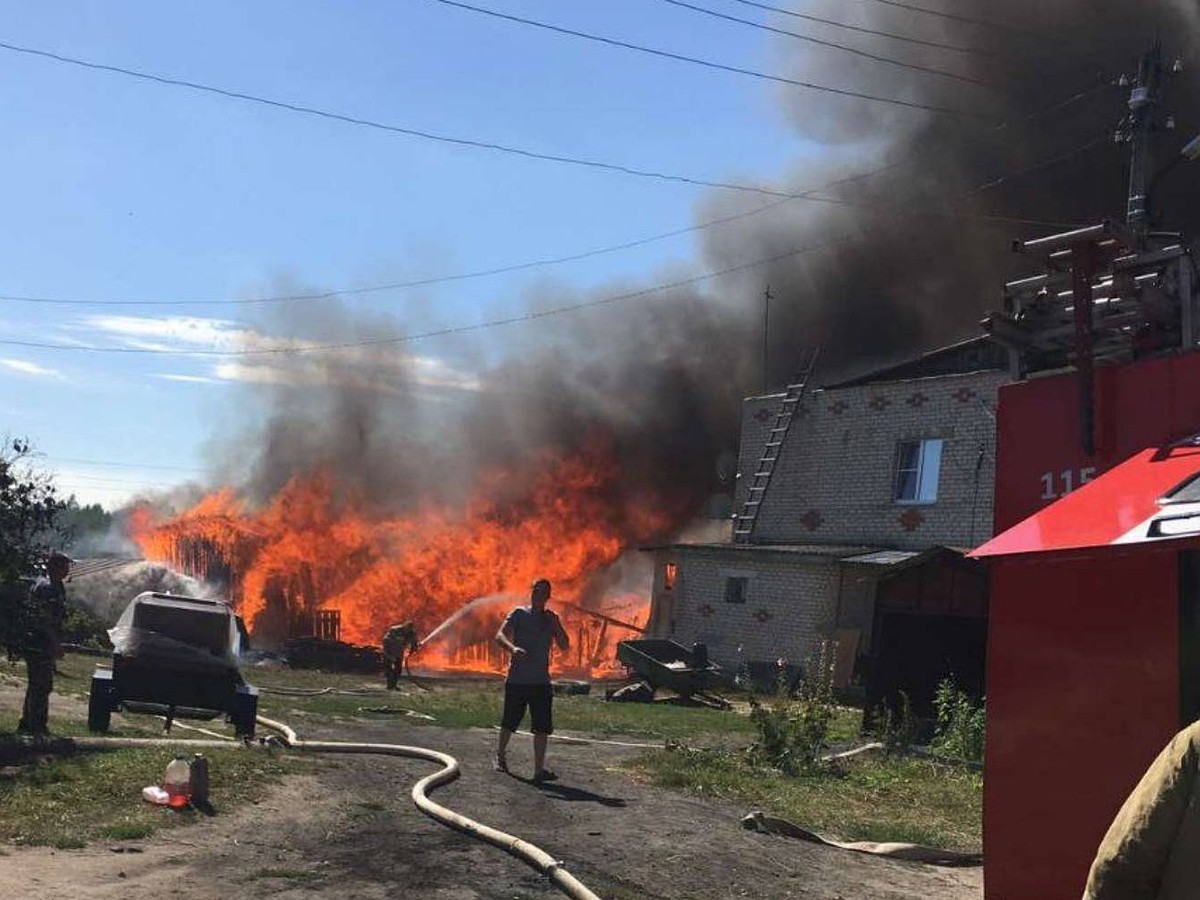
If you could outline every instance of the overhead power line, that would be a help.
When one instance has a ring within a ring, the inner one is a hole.
[[[866,172],[841,178],[805,193],[790,194],[756,208],[621,244],[607,246],[566,256],[539,259],[495,268],[356,288],[340,288],[322,292],[282,295],[259,298],[170,300],[130,300],[44,297],[0,294],[0,301],[61,305],[154,307],[196,305],[240,305],[319,300],[449,282],[517,271],[595,256],[752,217],[796,200],[853,205],[869,211],[919,215],[923,214],[956,217],[963,215],[947,211],[921,212],[898,207],[854,203],[816,195],[849,183],[866,180],[906,164],[907,160],[901,160]],[[964,194],[959,199],[968,199],[1012,180],[1074,157],[1109,141],[1109,135],[1105,133],[1071,150],[1041,160],[1015,172],[1005,173],[990,179]],[[1016,218],[981,215],[974,218],[990,222],[998,221],[1019,224],[1043,224],[1056,227],[1063,224]]]
[[[1111,144],[1111,132],[1106,132],[1095,137],[1089,141],[1073,149],[1042,160],[1020,170],[995,177],[971,190],[964,198],[968,198],[993,189],[1014,179],[1071,159],[1099,146]]]
[[[789,194],[783,191],[778,199],[753,209],[629,241],[556,257],[547,257],[501,266],[437,276],[351,288],[339,288],[326,291],[248,298],[149,300],[127,300],[53,297],[10,294],[0,294],[0,301],[40,304],[94,306],[128,306],[243,305],[322,300],[402,289],[408,289],[464,280],[468,280],[567,263],[632,248],[748,218],[797,200],[822,200],[817,195],[846,184],[871,178],[904,165],[906,161],[899,161],[865,172],[841,178],[806,192]]]
[[[1099,80],[1091,86],[1077,91],[1069,96],[1032,111],[1016,115],[993,126],[993,131],[1000,131],[1005,130],[1016,124],[1024,124],[1050,113],[1059,111],[1089,97],[1105,91],[1111,90],[1113,84],[1104,80]]]
[[[993,29],[1045,40],[1044,36],[1032,30],[989,20],[981,19],[943,11],[904,2],[900,0],[862,0],[862,2],[871,2],[900,9],[989,29]]]
[[[996,84],[947,70],[899,60],[807,35],[732,15],[692,4],[683,0],[659,0],[670,5],[686,9],[718,19],[785,36],[885,64],[956,80],[961,82],[991,89],[996,89]]]
[[[130,487],[121,487],[89,483],[85,484],[62,480],[55,477],[54,481],[56,485],[62,488],[64,493],[70,496],[74,496],[85,491],[91,494],[99,493],[128,494],[132,492]]]
[[[40,49],[0,41],[0,49],[89,70],[100,71],[149,82],[261,105],[285,111],[430,141],[496,152],[539,161],[584,167],[646,179],[755,194],[787,199],[804,196],[750,184],[724,181],[631,166],[592,158],[548,153],[486,140],[449,135],[365,118],[220,87],[92,61]],[[1061,108],[1106,87],[1098,84],[1055,104],[995,125],[996,130],[1006,128],[1013,122],[1029,120]],[[489,270],[478,273],[468,273],[460,277],[476,277],[500,272]],[[395,287],[417,286],[413,284],[399,284]],[[27,298],[34,301],[44,298]]]
[[[169,482],[153,480],[129,479],[114,478],[101,476],[92,476],[75,473],[68,473],[64,476],[54,475],[55,482],[71,487],[93,489],[93,483],[102,484],[114,484],[163,487],[177,487],[179,482]]]
[[[38,454],[31,459],[38,460],[45,460],[55,462],[88,465],[103,467],[129,468],[151,470],[191,472],[198,473],[206,470],[198,467],[174,466],[159,464],[144,464],[125,461],[107,461]]]
[[[755,0],[733,0],[744,5],[854,32],[872,35],[912,44],[962,53],[983,56],[994,56],[991,52],[983,49],[902,35],[887,31],[854,25],[823,18],[778,6],[762,3]]]
[[[102,71],[151,82],[263,105],[287,111],[432,141],[504,153],[532,159],[595,168],[633,176],[688,184],[698,186],[759,193],[764,192],[756,187],[638,168],[589,158],[546,153],[484,140],[453,136],[364,118],[191,81],[85,60],[35,48],[0,42],[0,49],[33,56],[88,69]]]
[[[527,322],[643,297],[684,287],[727,275],[756,268],[839,244],[853,235],[840,235],[815,244],[807,245],[767,257],[639,290],[504,318],[466,325],[452,326],[419,333],[323,344],[312,344],[253,349],[219,350],[133,347],[101,347],[8,339],[0,339],[0,345],[35,349],[103,354],[208,357],[272,357],[408,344],[432,338],[466,334],[502,326]]]
[[[255,349],[225,350],[130,347],[102,347],[9,339],[0,339],[0,345],[39,349],[105,354],[210,357],[266,357],[407,344],[431,338],[469,333],[507,325],[537,320],[569,312],[598,307],[692,285],[721,276],[751,269],[834,245],[846,239],[845,235],[797,248],[768,257],[703,273],[695,276],[647,288],[592,300],[474,324],[447,327],[420,333],[324,344],[313,344]]]
[[[656,294],[762,266],[839,244],[851,235],[843,235],[775,255],[639,290],[480,323],[447,327],[421,333],[335,343],[236,350],[185,349],[132,347],[97,347],[6,339],[0,339],[0,345],[40,349],[109,354],[208,357],[265,357],[406,344],[437,337],[465,334],[502,326],[526,322]],[[1096,138],[1073,150],[1059,154],[1024,168],[1020,172],[995,178],[963,194],[959,199],[969,198],[994,187],[1011,177],[1017,177],[1062,161],[1096,146],[1104,139]],[[1058,227],[1075,227],[1079,223],[1051,223]]]
[[[547,153],[485,140],[448,135],[374,120],[187,80],[169,77],[123,67],[104,64],[43,50],[0,41],[0,49],[88,69],[248,102],[296,113],[431,141],[492,151],[535,160],[586,167],[635,177],[779,197],[793,196],[784,192],[753,185],[702,178],[688,175],[635,167],[591,158]],[[923,108],[920,104],[896,101],[902,105]],[[832,92],[858,96],[854,93],[828,88]]]
[[[650,47],[505,13],[452,0],[432,0],[437,3],[482,15],[624,49],[721,71],[820,92],[968,119],[986,119],[988,115],[973,110],[953,108],[870,94],[849,89],[817,84],[810,82]]]

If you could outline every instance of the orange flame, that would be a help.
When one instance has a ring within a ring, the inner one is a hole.
[[[366,498],[339,491],[331,471],[292,479],[266,506],[252,511],[231,488],[222,488],[172,520],[160,521],[149,507],[139,507],[130,518],[130,532],[146,556],[198,577],[223,582],[258,641],[270,642],[308,631],[315,610],[339,609],[342,640],[377,645],[388,625],[412,619],[423,636],[475,599],[508,594],[497,601],[476,603],[462,613],[450,638],[440,634],[413,658],[423,668],[499,672],[505,661],[490,639],[510,607],[525,600],[532,580],[547,577],[554,585],[553,599],[572,639],[570,652],[554,657],[557,674],[600,675],[615,669],[615,643],[637,635],[609,619],[644,627],[649,615],[648,591],[605,595],[599,590],[605,571],[632,545],[665,533],[680,511],[658,498],[645,498],[638,506],[620,498],[620,467],[603,444],[567,456],[542,454],[532,460],[540,475],[522,481],[515,472],[492,472],[464,512],[430,506],[404,518],[372,514]],[[609,620],[582,613],[580,606],[605,615]]]

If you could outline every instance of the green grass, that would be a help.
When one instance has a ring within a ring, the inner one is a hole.
[[[399,691],[383,691],[382,676],[277,668],[247,668],[244,673],[247,680],[263,689],[258,708],[263,715],[287,721],[303,735],[305,716],[396,721],[411,725],[431,725],[453,728],[490,728],[498,723],[503,686],[497,678],[419,679],[426,691],[404,678]],[[557,696],[554,705],[556,729],[598,736],[623,736],[651,740],[685,740],[693,744],[747,744],[754,736],[745,695],[729,694],[735,705],[733,712],[661,702],[652,704],[604,702],[605,683],[595,683],[592,694]],[[67,677],[56,679],[56,690],[85,699],[97,658],[69,653],[58,665]],[[830,728],[829,743],[845,744],[857,741],[862,716],[859,710],[839,707]],[[114,734],[138,735],[162,732],[159,721],[145,716],[124,716],[123,724],[114,726]],[[315,691],[327,688],[359,694],[331,693],[308,697],[269,693],[269,687]],[[82,723],[55,722],[55,731],[64,734],[87,733]],[[201,723],[205,727],[232,734],[219,720],[215,724]],[[434,718],[430,720],[402,715],[405,708]],[[367,711],[372,707],[391,707],[393,712],[379,713]]]
[[[751,767],[743,754],[708,750],[668,749],[646,752],[628,764],[629,768],[654,784],[702,796],[743,803],[747,812],[758,809],[834,838],[849,840],[904,841],[954,849],[978,849],[981,843],[982,776],[974,771],[913,758],[865,756],[846,761],[827,774],[791,778],[774,771]]]
[[[154,831],[153,826],[147,823],[137,823],[128,821],[105,827],[100,835],[105,838],[116,840],[139,840],[150,836]]]
[[[8,776],[0,780],[0,841],[25,845],[48,845],[62,848],[80,846],[99,839],[130,840],[146,837],[156,830],[194,821],[200,816],[192,810],[174,811],[143,802],[142,787],[159,783],[174,752],[169,746],[80,753],[58,758],[45,757],[10,768]],[[206,750],[210,766],[210,802],[222,813],[241,803],[257,800],[264,796],[268,786],[289,772],[306,771],[312,764],[295,758],[239,748]]]
[[[269,717],[285,718],[294,713],[346,718],[393,719],[415,725],[434,725],[453,728],[491,727],[498,723],[503,689],[500,680],[467,679],[449,680],[421,679],[429,690],[423,690],[405,679],[399,691],[352,695],[334,693],[311,697],[295,697],[264,692],[260,698],[260,710]],[[603,701],[604,684],[596,683],[591,694],[556,696],[554,704],[555,725],[558,730],[601,736],[623,736],[662,740],[687,740],[693,743],[746,743],[754,734],[744,697],[734,697],[736,710],[728,711],[669,703],[610,703]],[[380,680],[360,675],[273,669],[247,675],[249,679],[263,688],[363,690],[380,689]],[[830,743],[848,743],[857,740],[861,721],[861,710],[838,708],[829,735]],[[404,709],[431,716],[432,720],[403,716]],[[373,707],[391,707],[394,712],[382,713],[368,711]],[[291,724],[302,730],[303,718]]]
[[[601,683],[590,694],[555,698],[556,725],[562,732],[660,742],[681,742],[708,750],[663,749],[646,752],[628,765],[634,776],[662,786],[739,803],[843,839],[902,840],[954,848],[978,848],[980,840],[982,778],[979,773],[917,759],[861,757],[843,763],[831,774],[796,779],[751,766],[740,751],[756,738],[745,696],[732,695],[736,710],[726,711],[672,704],[605,703]],[[0,842],[68,847],[95,840],[135,840],[193,819],[193,813],[174,813],[142,802],[141,787],[158,782],[172,752],[164,748],[85,754],[18,767],[10,777],[0,777]],[[385,720],[453,728],[493,727],[499,718],[502,684],[488,679],[422,680],[428,691],[402,680],[400,692],[384,692],[379,677],[271,668],[246,670],[248,680],[262,687],[363,692],[300,697],[264,692],[259,699],[262,714],[288,722],[304,736],[306,721],[348,719]],[[210,752],[213,803],[219,809],[264,795],[269,785],[291,771],[312,771],[313,761],[230,748]],[[64,676],[55,680],[57,692],[85,699],[96,658],[70,654],[59,663]],[[829,744],[843,746],[860,741],[861,711],[838,707],[828,737]],[[162,721],[145,715],[114,716],[114,733],[135,736],[161,735]],[[263,869],[251,877],[303,880],[321,877],[308,869]],[[86,734],[83,720],[66,718],[51,722],[56,735]],[[379,813],[379,804],[361,803],[355,810],[361,817]],[[202,726],[224,733],[232,732],[218,719]],[[434,717],[430,720],[402,716],[404,708]],[[16,723],[0,716],[0,735]],[[368,707],[390,707],[388,714],[365,711]],[[180,730],[179,738],[197,736]]]
[[[38,755],[8,767],[0,779],[0,842],[73,848],[98,840],[136,840],[150,836],[158,830],[194,821],[199,815],[191,811],[175,812],[143,802],[141,788],[161,782],[166,765],[175,753],[170,746],[158,747],[75,753],[69,756]],[[262,798],[269,786],[287,773],[312,770],[312,761],[231,746],[228,750],[219,748],[204,752],[210,761],[210,800],[223,813],[238,804]],[[56,693],[86,702],[90,679],[99,658],[70,653],[57,662]],[[162,719],[145,715],[114,716],[110,736],[162,737]],[[55,737],[87,736],[84,704],[72,716],[54,715],[50,726]],[[13,713],[0,715],[0,742],[15,731],[17,715]],[[23,679],[25,666],[0,664],[0,672]],[[219,720],[198,724],[232,736],[229,726]],[[199,736],[193,732],[178,730],[171,733],[182,740]]]

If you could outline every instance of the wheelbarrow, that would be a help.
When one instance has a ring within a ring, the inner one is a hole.
[[[690,649],[667,639],[624,640],[617,645],[617,658],[640,681],[649,687],[651,700],[658,689],[668,689],[684,699],[696,697],[712,705],[727,709],[730,704],[725,699],[706,693],[722,681],[721,668],[708,660],[706,645],[696,644]]]

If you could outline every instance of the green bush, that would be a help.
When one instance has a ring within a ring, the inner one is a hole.
[[[63,623],[62,634],[62,642],[98,649],[111,649],[111,644],[108,637],[106,623],[89,609],[74,603],[68,603]]]
[[[983,704],[976,705],[969,695],[959,689],[952,679],[945,679],[939,685],[934,702],[937,720],[934,740],[932,746],[935,751],[944,755],[972,761],[982,760],[985,742],[986,712]]]
[[[834,714],[833,672],[836,655],[833,642],[822,642],[814,656],[812,664],[792,697],[782,690],[766,704],[752,696],[750,717],[759,737],[749,750],[750,760],[757,764],[770,766],[788,775],[813,774],[822,767],[822,753]]]

